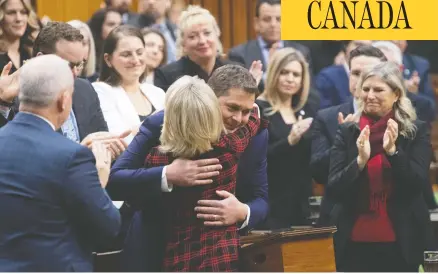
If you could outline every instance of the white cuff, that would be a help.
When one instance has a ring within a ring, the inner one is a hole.
[[[166,174],[166,170],[167,166],[166,165],[163,169],[162,174],[161,184],[161,188],[163,192],[171,192],[173,189],[173,185],[168,183],[167,180]]]
[[[245,205],[247,208],[247,215],[246,219],[242,225],[239,229],[242,229],[246,227],[247,225],[248,227],[250,216],[250,208],[246,203]]]

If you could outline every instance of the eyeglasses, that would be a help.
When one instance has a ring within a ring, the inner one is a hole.
[[[81,61],[76,63],[70,62],[69,63],[70,68],[72,69],[76,68],[77,69],[83,69],[84,66],[86,62],[87,61],[83,60]]]

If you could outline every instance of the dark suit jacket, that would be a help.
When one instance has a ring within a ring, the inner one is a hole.
[[[243,44],[236,46],[230,50],[228,54],[228,58],[232,61],[242,64],[245,68],[249,69],[253,61],[262,60],[263,68],[264,73],[267,69],[268,65],[264,59],[263,54],[257,39],[253,39]],[[299,51],[304,55],[306,59],[309,64],[310,75],[312,75],[312,62],[309,49],[305,46],[299,43],[291,41],[284,41],[284,47],[290,47],[294,48]],[[261,80],[259,87],[260,90],[264,91],[264,84]]]
[[[396,141],[397,153],[387,157],[391,165],[394,184],[394,189],[392,197],[388,202],[388,215],[391,220],[396,236],[396,240],[400,247],[402,255],[408,264],[419,264],[423,262],[423,252],[429,248],[434,249],[436,245],[434,241],[429,212],[423,197],[422,190],[423,182],[428,181],[429,168],[432,157],[432,149],[430,143],[430,132],[427,123],[416,121],[417,130],[415,138],[411,140],[400,135]],[[342,207],[336,221],[337,231],[334,238],[337,268],[341,272],[345,256],[346,245],[349,240],[354,223],[357,216],[355,212],[360,190],[359,186],[368,178],[366,168],[360,172],[357,163],[358,153],[356,143],[360,130],[357,123],[345,123],[339,127],[331,153],[329,177],[326,191],[330,198]]]
[[[343,113],[344,117],[354,112],[353,100],[351,98],[348,102],[340,105],[331,107],[318,111],[318,112],[312,124],[311,132],[312,136],[311,154],[310,167],[313,179],[318,183],[326,185],[328,179],[330,159],[330,152],[339,126],[337,118],[339,112]],[[337,215],[338,207],[335,207],[335,203],[325,194],[322,199],[320,207],[319,216],[317,223],[319,225],[333,225],[333,220]]]
[[[26,113],[18,113],[14,120],[0,130],[0,202],[0,217],[3,221],[0,227],[0,272],[29,272],[33,271],[54,272],[93,271],[92,252],[97,244],[106,243],[118,234],[121,222],[119,213],[100,184],[92,151],[67,139],[53,130],[49,124],[40,118]]]
[[[161,228],[156,220],[161,219],[160,212],[155,211],[154,204],[160,203],[161,195],[161,182],[163,167],[144,168],[144,161],[151,148],[159,144],[159,138],[165,112],[161,111],[148,117],[143,123],[138,134],[130,144],[128,148],[117,160],[112,168],[110,178],[107,189],[113,200],[125,200],[134,207],[142,210],[142,212],[137,212],[133,219],[125,244],[123,266],[125,271],[159,271],[162,260],[159,250],[165,246],[159,237],[163,235]],[[252,229],[263,221],[268,213],[268,190],[266,168],[266,161],[268,134],[267,130],[264,130],[254,137],[241,157],[238,167],[238,173],[236,191],[236,196],[239,200],[249,206],[251,212],[248,226],[245,230]]]
[[[88,134],[101,131],[109,131],[101,109],[99,99],[97,94],[89,81],[77,77],[74,82],[73,105],[73,110],[77,121],[81,142]],[[0,127],[4,126],[7,122],[12,120],[18,111],[18,101],[16,105],[11,111],[7,120],[0,114]]]
[[[316,77],[315,80],[316,89],[319,91],[321,99],[321,108],[324,109],[325,108],[339,105],[348,101],[351,96],[349,85],[349,78],[344,66],[340,65],[333,65],[323,69]]]
[[[177,61],[158,68],[155,70],[154,77],[154,85],[162,89],[167,93],[167,90],[176,80],[185,75],[193,76],[197,76],[207,82],[211,75],[209,75],[197,64],[191,60],[186,56],[184,56]],[[217,58],[213,71],[222,66],[228,64],[234,64],[234,63],[224,59]]]

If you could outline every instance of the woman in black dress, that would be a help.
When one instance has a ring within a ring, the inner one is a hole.
[[[270,212],[266,225],[268,229],[288,228],[292,226],[309,224],[309,212],[308,199],[312,191],[312,177],[309,169],[311,140],[309,128],[318,109],[318,98],[310,88],[310,78],[308,65],[301,53],[291,48],[283,48],[274,53],[270,61],[267,71],[266,89],[257,101],[262,113],[269,121],[268,172]]]

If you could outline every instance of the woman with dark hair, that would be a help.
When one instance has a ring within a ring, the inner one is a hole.
[[[101,55],[104,39],[105,40],[111,31],[122,24],[122,15],[116,9],[110,8],[104,8],[94,13],[90,20],[89,20],[88,24],[92,33],[95,44],[96,56],[96,60],[101,60],[102,56]],[[100,62],[96,62],[96,68],[98,72],[100,68]]]
[[[154,111],[163,109],[164,101],[164,91],[148,83],[144,83],[146,62],[144,57],[145,53],[145,44],[141,31],[135,27],[124,25],[118,27],[111,32],[104,43],[102,51],[103,56],[101,64],[100,81],[92,84],[99,96],[101,107],[110,132],[118,135],[130,129],[133,133],[124,139],[129,143],[137,132],[142,121]]]
[[[10,73],[12,73],[22,66],[23,62],[31,57],[33,44],[40,28],[39,26],[37,17],[29,3],[23,0],[0,0],[0,67],[2,68],[10,62],[12,66]]]
[[[154,72],[157,68],[167,64],[167,44],[166,40],[164,36],[158,29],[152,28],[144,28],[142,31],[145,43],[145,51],[146,73],[146,77],[144,81],[153,85],[154,81]]]

